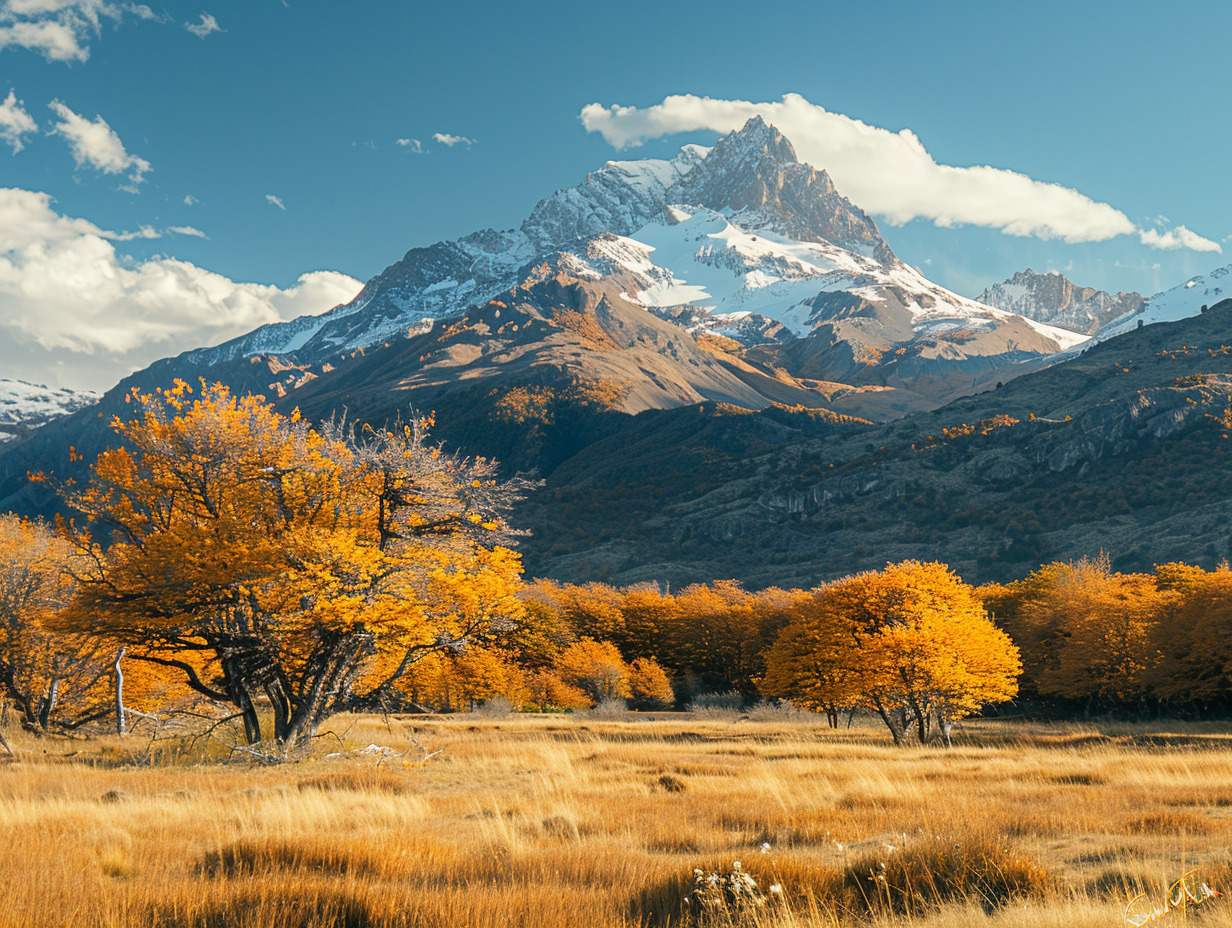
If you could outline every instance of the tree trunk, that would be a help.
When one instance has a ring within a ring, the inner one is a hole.
[[[50,681],[46,695],[40,702],[38,713],[38,725],[41,730],[46,731],[50,724],[50,719],[58,701],[59,692],[62,684],[62,679],[57,677]]]
[[[300,745],[309,742],[315,735],[318,727],[335,709],[339,702],[347,696],[363,661],[373,650],[373,636],[361,626],[341,632],[325,633],[321,644],[309,659],[301,680],[306,685],[298,695],[291,693],[290,702],[293,708],[280,726],[276,726],[275,739],[284,746]]]
[[[115,685],[115,705],[117,734],[121,736],[126,735],[126,723],[123,696],[124,679],[122,667],[122,660],[126,652],[126,648],[121,647],[118,652],[113,666]]]
[[[243,663],[238,654],[231,654],[222,659],[220,663],[228,695],[231,701],[239,711],[244,725],[247,744],[256,744],[262,740],[259,718],[248,689],[248,682],[243,671]]]
[[[903,744],[903,737],[906,727],[905,723],[901,725],[896,725],[896,721],[893,717],[892,713],[887,710],[879,698],[874,698],[874,705],[877,711],[891,732],[895,746]]]

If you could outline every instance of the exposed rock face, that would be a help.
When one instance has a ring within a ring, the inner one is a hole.
[[[1058,272],[1038,273],[1029,268],[1005,281],[988,288],[975,299],[979,302],[1044,323],[1090,335],[1112,320],[1140,309],[1146,301],[1142,295],[1135,292],[1113,294],[1088,287],[1080,287]]]
[[[668,191],[668,201],[735,213],[742,228],[775,232],[799,241],[826,242],[876,258],[885,264],[896,259],[871,218],[836,191],[829,174],[798,161],[793,145],[777,130],[755,115],[740,132],[721,138],[703,161]]]
[[[575,241],[605,233],[628,236],[660,216],[667,204],[673,202],[667,191],[707,159],[710,149],[690,144],[675,158],[669,161],[653,159],[623,162],[611,161],[592,173],[579,186],[558,191],[540,202],[520,229],[541,252]]]

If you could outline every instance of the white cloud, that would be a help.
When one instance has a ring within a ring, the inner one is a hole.
[[[183,203],[187,206],[193,206],[199,204],[200,200],[192,194],[187,194],[183,199]]]
[[[208,239],[208,236],[202,231],[192,226],[169,226],[166,231],[176,235]]]
[[[825,109],[796,94],[786,94],[780,102],[762,103],[685,95],[668,96],[663,102],[646,108],[589,104],[579,114],[586,131],[599,133],[617,149],[640,145],[645,140],[675,133],[702,130],[725,133],[740,128],[750,117],[760,114],[792,141],[802,159],[829,172],[839,190],[865,209],[899,225],[921,217],[943,227],[973,225],[997,229],[1006,234],[1078,242],[1102,241],[1121,235],[1139,233],[1144,244],[1165,248],[1146,235],[1120,210],[1058,184],[1037,181],[1024,174],[990,166],[957,167],[937,163],[910,129],[892,132]]]
[[[23,136],[38,132],[38,125],[24,108],[23,102],[15,98],[15,91],[10,89],[8,96],[0,105],[0,140],[9,145],[15,154],[23,149]]]
[[[276,207],[280,210],[285,211],[286,207],[280,197],[270,194],[266,194],[265,197],[266,201],[271,205]]]
[[[468,148],[477,141],[467,137],[438,132],[433,134],[433,139],[437,142],[452,148],[460,144],[464,144]]]
[[[51,133],[64,137],[70,146],[78,167],[88,166],[104,174],[118,174],[129,171],[128,178],[132,184],[126,188],[135,193],[135,186],[143,182],[145,174],[151,170],[151,164],[144,159],[128,152],[119,137],[100,115],[91,121],[73,111],[59,100],[55,100],[49,106],[61,120],[52,127]]]
[[[105,0],[3,0],[0,4],[0,50],[11,47],[25,48],[42,55],[49,60],[69,63],[86,61],[89,56],[89,42],[100,33],[103,18],[119,22],[126,14],[147,20],[160,19],[148,5]]]
[[[420,140],[412,138],[397,138],[396,144],[407,149],[410,153],[417,154],[422,154],[426,153]]]
[[[184,28],[191,33],[199,38],[204,39],[209,35],[216,32],[226,32],[219,26],[215,17],[202,11],[200,23],[185,22]]]
[[[1201,252],[1214,252],[1223,253],[1220,245],[1193,232],[1183,225],[1163,231],[1155,229],[1147,229],[1139,230],[1139,237],[1142,243],[1150,247],[1163,250],[1175,250],[1183,248]]]
[[[0,365],[17,364],[35,348],[94,366],[94,388],[108,387],[134,366],[143,366],[167,354],[226,340],[264,324],[322,312],[352,298],[361,288],[360,282],[338,272],[320,271],[305,274],[290,288],[238,282],[169,256],[137,261],[116,251],[114,239],[121,238],[84,220],[58,215],[46,193],[0,187],[0,334]]]
[[[142,224],[136,232],[104,233],[104,237],[116,241],[149,240],[161,238],[163,234],[151,226]]]

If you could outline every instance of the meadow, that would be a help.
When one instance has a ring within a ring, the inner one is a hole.
[[[1232,891],[1232,727],[1212,724],[1086,725],[972,719],[957,731],[953,748],[893,746],[881,722],[830,730],[814,715],[755,709],[750,713],[335,717],[310,757],[275,765],[227,752],[218,737],[195,743],[140,734],[78,742],[7,732],[18,758],[0,764],[0,926],[259,928],[414,926],[603,926],[693,923],[801,926],[1119,926],[1132,895],[1148,893],[1134,911],[1146,912],[1185,871],[1198,867],[1192,885]],[[750,907],[711,908],[689,900],[695,873],[729,875],[736,860],[758,885]],[[1188,919],[1212,926],[1232,925],[1232,900],[1204,902]],[[1180,923],[1185,913],[1173,912],[1157,923]]]

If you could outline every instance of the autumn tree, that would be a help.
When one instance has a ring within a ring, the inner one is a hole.
[[[448,650],[435,652],[415,663],[398,685],[399,691],[405,693],[412,705],[437,711],[465,711],[494,698],[500,697],[519,707],[530,702],[531,694],[526,683],[526,672],[507,654],[490,647],[469,647],[458,654]]]
[[[735,581],[727,580],[689,586],[675,596],[673,623],[667,630],[664,663],[677,673],[687,668],[697,674],[708,689],[715,691],[739,690],[746,694],[756,693],[756,681],[764,670],[763,655],[788,620],[788,613],[799,593],[772,589],[756,593],[746,591]]]
[[[588,638],[583,638],[561,653],[555,667],[565,682],[577,687],[587,694],[594,703],[615,699],[628,699],[631,695],[629,683],[629,669],[615,645],[610,642],[601,642]]]
[[[59,485],[67,502],[89,520],[72,535],[90,565],[78,576],[78,590],[65,628],[90,629],[102,639],[129,646],[132,658],[177,669],[195,691],[235,707],[250,742],[263,740],[256,702],[267,701],[273,713],[272,739],[285,746],[309,740],[326,716],[357,699],[378,700],[424,655],[443,649],[458,649],[521,617],[519,556],[504,546],[513,535],[504,519],[521,485],[497,480],[493,462],[447,455],[428,441],[425,424],[417,421],[394,430],[347,431],[336,425],[318,431],[294,415],[284,417],[257,396],[235,397],[223,386],[192,388],[179,381],[172,390],[128,396],[135,417],[112,422],[124,445],[100,455],[85,486]]]
[[[9,514],[0,517],[0,695],[15,707],[25,728],[41,732],[54,727],[72,729],[103,718],[114,711],[111,670],[117,657],[115,651],[105,649],[89,634],[60,635],[49,627],[57,613],[66,606],[73,591],[72,571],[75,549],[44,524]]]
[[[840,603],[827,587],[821,587],[793,608],[789,622],[765,654],[766,673],[758,682],[760,691],[766,696],[788,700],[800,707],[824,713],[830,726],[837,727],[840,710],[860,706],[866,701],[863,686],[866,679],[864,660],[858,651],[861,640],[854,616],[840,608]]]
[[[1167,588],[1176,595],[1167,619],[1156,624],[1151,641],[1159,656],[1158,662],[1148,674],[1154,694],[1172,703],[1188,703],[1199,709],[1213,706],[1225,710],[1232,701],[1232,571],[1225,566],[1209,573],[1192,568],[1182,574],[1183,582],[1177,584],[1178,571],[1171,569],[1175,564],[1156,569]]]
[[[961,582],[944,564],[909,561],[841,580],[815,591],[813,602],[786,626],[769,652],[765,692],[822,708],[854,699],[878,712],[898,744],[913,730],[922,744],[947,735],[953,721],[990,703],[1013,698],[1020,669],[1017,650],[1007,636],[992,624],[972,588]],[[841,670],[851,668],[851,677]]]
[[[1106,556],[1072,562],[1047,564],[1024,580],[1010,585],[989,604],[1003,613],[1003,625],[1023,650],[1027,680],[1041,696],[1083,701],[1090,708],[1097,704],[1141,706],[1151,691],[1151,670],[1160,658],[1154,630],[1180,594],[1177,590],[1192,583],[1192,574],[1175,566],[1165,569],[1160,581],[1150,575],[1114,573]]]
[[[629,664],[629,684],[631,700],[634,708],[644,710],[666,709],[672,706],[675,700],[675,695],[666,671],[652,658],[636,658]]]
[[[529,704],[543,712],[551,710],[569,710],[589,707],[592,703],[586,692],[571,683],[565,681],[560,673],[550,668],[538,668],[527,673],[525,680],[529,695]]]

